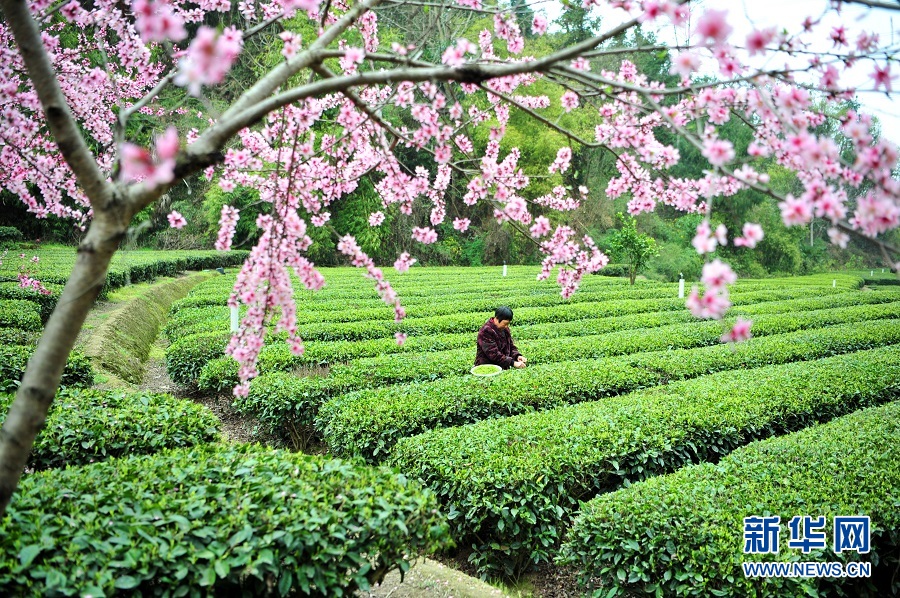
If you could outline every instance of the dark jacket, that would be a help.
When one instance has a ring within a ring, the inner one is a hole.
[[[478,333],[475,365],[492,364],[498,365],[507,370],[513,365],[520,354],[512,340],[509,328],[499,329],[491,317],[481,328]]]

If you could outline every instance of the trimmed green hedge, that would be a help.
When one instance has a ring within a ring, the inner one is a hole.
[[[584,584],[600,578],[604,587],[592,588],[594,596],[664,595],[668,596],[787,597],[804,596],[896,596],[899,580],[890,580],[896,573],[900,543],[900,466],[900,401],[885,406],[866,409],[807,430],[751,444],[723,458],[717,465],[705,464],[688,467],[670,475],[656,477],[585,503],[570,529],[558,560],[579,570]],[[755,561],[856,561],[861,559],[874,563],[872,579],[834,578],[745,578],[740,563]],[[833,553],[831,527],[834,515],[870,515],[873,552],[862,557],[852,552]],[[782,521],[780,553],[763,557],[743,554],[743,517],[780,515]],[[794,515],[826,516],[828,548],[807,553],[787,547],[788,522]]]
[[[340,395],[363,389],[361,395],[349,395],[346,402],[348,412],[340,416],[344,402],[337,403],[317,426],[337,442],[332,449],[342,452],[355,444],[354,423],[348,430],[339,424],[333,433],[328,431],[331,417],[356,418],[354,400],[368,405],[360,411],[377,418],[386,417],[385,426],[401,436],[408,430],[403,423],[425,410],[440,422],[451,422],[460,412],[473,411],[461,423],[490,416],[509,415],[507,402],[494,403],[496,394],[490,393],[472,403],[463,400],[438,407],[430,401],[417,402],[416,395],[432,396],[428,385],[412,387],[409,391],[376,388],[399,382],[429,382],[437,385],[433,391],[446,403],[457,397],[471,396],[471,392],[464,392],[465,382],[451,382],[448,387],[436,380],[469,372],[473,359],[471,348],[450,351],[361,359],[349,365],[333,366],[328,377],[298,377],[282,388],[289,395],[265,406],[266,399],[255,397],[252,383],[249,397],[236,399],[235,406],[240,410],[252,414],[273,430],[282,425],[308,425],[312,420],[292,420],[298,412],[314,418],[317,411],[309,408]],[[569,385],[567,376],[584,379],[569,369],[561,370],[558,376],[540,365],[629,354],[644,351],[653,352],[720,344],[721,322],[696,322],[624,331],[608,334],[517,343],[531,363],[526,372],[538,367],[537,374],[524,374],[526,381],[535,380],[534,376],[550,376],[539,383],[549,404],[563,396],[572,403],[583,393],[579,389],[596,389],[613,381],[608,378],[586,379],[585,386]],[[755,316],[754,333],[759,337],[824,326],[837,323],[900,316],[900,302],[883,306],[861,306],[829,310]],[[830,342],[855,350],[868,347],[872,335],[879,339],[877,345],[893,343],[898,327],[889,322],[870,326],[851,326],[849,339],[858,344],[841,344],[840,338]],[[390,439],[368,434],[368,442],[361,452],[368,456],[376,455]],[[304,409],[283,409],[290,401],[290,395],[301,397]],[[550,391],[549,384],[562,384],[562,395]],[[399,426],[393,429],[394,416],[385,414],[385,407],[396,415]],[[367,424],[361,424],[359,433],[366,437]],[[622,374],[629,385],[638,379]],[[645,376],[642,383],[655,383]],[[377,431],[383,427],[370,422]],[[222,379],[231,382],[225,371]],[[590,371],[590,363],[580,369]],[[504,379],[511,373],[504,373],[499,378]],[[829,353],[815,353],[819,358]],[[369,403],[368,396],[377,397]],[[351,453],[361,448],[357,444]]]
[[[119,250],[113,257],[101,297],[110,290],[124,286],[129,282],[133,283],[149,281],[161,276],[174,276],[186,270],[200,270],[241,265],[249,254],[248,250],[221,252],[215,251],[131,250]],[[27,251],[28,256],[36,255],[40,261],[34,264],[29,263],[29,269],[34,277],[44,283],[65,284],[75,262],[77,249],[73,246],[45,245],[37,249]],[[6,259],[0,266],[0,280],[15,280],[21,262],[14,259]]]
[[[398,474],[339,461],[253,446],[207,445],[144,456],[114,459],[82,467],[54,470],[26,476],[0,525],[0,589],[11,595],[108,595],[133,592],[145,596],[224,595],[297,595],[344,596],[368,587],[391,569],[407,570],[413,557],[447,546],[447,523],[437,510],[433,494]]]
[[[51,292],[46,295],[29,288],[23,288],[18,282],[0,282],[0,299],[7,300],[24,300],[32,302],[38,305],[42,322],[46,322],[49,318],[57,303],[61,294],[63,287],[60,285],[55,285],[48,283],[44,283],[44,287]]]
[[[4,327],[15,328],[33,332],[41,330],[42,326],[39,307],[33,302],[22,300],[0,300],[0,328]]]
[[[864,407],[890,401],[900,396],[900,347],[894,346],[813,361],[720,373],[593,402],[433,431],[400,440],[393,449],[389,463],[435,490],[454,524],[454,538],[473,549],[469,559],[481,573],[517,574],[533,563],[548,561],[566,523],[581,501],[628,483],[673,470],[691,462],[717,459],[748,442],[800,429]]]
[[[186,447],[216,441],[219,437],[220,421],[206,407],[187,400],[177,399],[168,395],[152,393],[69,389],[60,393],[52,403],[45,427],[36,438],[29,462],[29,467],[36,470],[92,463],[109,457],[152,453],[167,448]],[[4,419],[14,395],[0,395],[0,420]]]
[[[283,342],[275,336],[260,352],[259,370],[265,373],[289,371],[302,365],[324,365],[381,355],[433,352],[473,346],[473,333],[440,334],[410,337],[401,347],[393,337],[360,341],[307,342],[304,356],[295,356]],[[649,328],[696,320],[687,310],[638,313],[617,317],[599,318],[516,327],[515,336],[520,342],[525,340],[584,336],[640,328]],[[900,301],[900,293],[859,293],[853,292],[818,298],[767,302],[737,307],[732,310],[732,315],[752,316],[758,314],[819,309]],[[238,365],[231,357],[217,357],[201,367],[197,385],[203,392],[229,392],[237,383]],[[195,357],[188,354],[192,346],[190,342],[179,343],[179,362],[194,371],[196,364],[207,358],[209,353],[204,345],[197,345]],[[228,337],[223,335],[223,352]]]
[[[41,336],[41,331],[28,331],[15,328],[0,328],[0,346],[16,345],[33,346]]]
[[[0,346],[0,392],[14,392],[17,388],[27,365],[28,360],[34,352],[34,346],[29,346],[13,345],[9,346]],[[60,387],[89,387],[93,382],[94,372],[89,359],[78,351],[72,351],[68,357],[62,376]]]
[[[323,341],[362,340],[391,337],[398,331],[413,336],[472,330],[474,334],[493,312],[493,308],[487,313],[474,312],[449,314],[416,318],[408,318],[399,323],[394,322],[386,310],[380,319],[345,322],[317,322],[298,325],[298,333],[305,341]],[[578,303],[566,303],[544,307],[526,307],[515,310],[514,319],[516,326],[572,321],[658,311],[685,310],[684,300],[674,297],[667,299],[625,299]],[[186,308],[172,317],[165,327],[165,334],[172,341],[188,335],[204,332],[227,331],[229,326],[228,308],[220,307]],[[735,291],[730,297],[735,305],[747,305],[761,302],[814,297],[845,293],[843,289],[800,286],[770,290]],[[343,313],[354,311],[346,308]],[[338,297],[334,301],[346,301]]]
[[[684,308],[682,300],[629,300],[612,303],[576,305],[580,319],[516,326],[515,337],[519,342],[532,338],[543,338],[592,335],[632,328],[657,326],[694,320]],[[306,335],[307,353],[300,357],[294,356],[284,347],[276,348],[283,335],[273,335],[266,340],[271,343],[262,351],[260,371],[286,371],[305,364],[333,363],[373,355],[426,352],[473,346],[473,337],[479,325],[464,326],[471,333],[412,335],[401,348],[392,336],[352,341],[311,341]],[[170,322],[173,345],[166,353],[178,353],[171,358],[170,376],[184,384],[192,384],[202,377],[198,387],[207,393],[230,390],[237,383],[237,368],[232,359],[223,359],[210,366],[210,371],[204,374],[202,369],[214,359],[221,358],[230,335],[217,317],[214,326],[206,327],[203,321],[193,325],[182,324],[180,328]],[[733,315],[751,315],[764,312],[815,309],[900,300],[900,293],[841,293],[801,299],[784,299],[796,295],[805,296],[806,290],[787,289],[779,291],[755,291],[734,295]],[[394,327],[394,323],[385,321],[348,324],[322,324],[316,326],[329,330],[328,334],[340,337],[349,326],[361,334],[373,334],[369,329]],[[221,349],[215,350],[207,344],[217,331],[221,336]],[[208,329],[213,331],[201,333],[200,342],[195,346],[189,333],[197,329]],[[584,317],[584,310],[595,304],[596,317]],[[410,320],[410,326],[417,327],[432,319]],[[461,360],[454,368],[458,372],[468,371]],[[623,313],[613,316],[603,313],[616,308]],[[563,312],[557,311],[557,316],[567,319]],[[472,319],[461,315],[450,318]],[[570,306],[561,306],[553,309],[562,310]]]
[[[895,319],[882,319],[827,327],[817,330],[762,336],[736,346],[718,345],[703,348],[637,353],[618,358],[593,360],[589,359],[508,371],[487,381],[476,380],[472,376],[447,378],[433,382],[377,388],[355,392],[329,400],[320,407],[315,426],[332,452],[339,456],[359,455],[371,462],[380,460],[400,438],[435,429],[599,399],[675,380],[692,378],[714,372],[816,359],[900,342],[900,327]],[[285,384],[279,396],[272,392],[250,390],[255,402],[241,401],[265,426],[275,430],[288,425],[304,424],[315,408],[308,399],[293,399],[303,407],[291,405],[290,389],[295,385]],[[870,314],[876,316],[900,318],[900,304],[894,304],[891,314]],[[780,332],[776,322],[771,331]]]
[[[167,372],[174,382],[188,387],[197,380],[204,365],[214,359],[221,357],[231,337],[231,333],[227,332],[212,332],[187,336],[175,341],[167,347],[165,352]]]

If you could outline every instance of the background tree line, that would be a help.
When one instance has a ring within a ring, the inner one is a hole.
[[[453,229],[452,219],[461,213],[466,177],[454,175],[447,201],[448,219],[438,227],[440,241],[429,246],[413,243],[410,234],[413,227],[427,225],[427,210],[416,210],[421,222],[383,208],[373,180],[363,178],[358,189],[331,209],[332,229],[355,236],[364,250],[379,263],[392,263],[398,254],[408,250],[424,265],[461,265],[538,264],[541,254],[531,237],[508,223],[499,224],[487,204],[465,213],[473,222],[465,233]],[[746,221],[760,223],[767,233],[755,252],[727,246],[719,250],[741,276],[808,273],[841,267],[862,268],[882,263],[876,247],[855,236],[845,250],[828,243],[825,221],[815,219],[809,228],[784,227],[775,199],[753,190],[743,190],[716,211],[713,226],[722,223],[735,232]],[[240,186],[225,192],[216,180],[196,174],[139,214],[126,242],[126,246],[189,249],[210,248],[217,234],[220,208],[227,203],[242,210],[233,246],[250,249],[258,237],[254,216],[270,207],[254,190]],[[615,216],[625,211],[629,197],[607,198],[606,186],[617,174],[613,156],[603,150],[572,143],[572,168],[564,174],[550,174],[532,181],[524,193],[529,200],[548,192],[556,185],[589,190],[572,220],[618,262],[629,261],[615,241],[622,228],[631,225]],[[158,102],[183,133],[199,126],[235,99],[246,86],[282,60],[278,30],[250,39],[227,84],[209,90],[209,97],[202,102],[176,92],[164,93]],[[414,16],[398,7],[379,10],[381,38],[414,47],[418,56],[435,61],[450,41],[463,37],[475,42],[488,17],[474,13],[420,10]],[[702,217],[661,205],[654,212],[637,215],[635,230],[654,239],[658,253],[648,258],[643,273],[655,280],[697,279],[704,262],[689,243]],[[670,73],[669,50],[636,51],[658,45],[654,37],[638,28],[607,43],[591,60],[592,69],[616,70],[627,59],[652,78],[675,85],[679,79]],[[520,0],[513,0],[518,22],[526,37],[525,55],[541,54],[588,39],[601,28],[589,11],[575,5],[565,9],[547,34],[539,37],[530,32],[534,12]],[[519,162],[525,171],[540,171],[555,158],[555,148],[567,142],[564,135],[520,111],[512,110],[501,152],[517,146],[523,153]],[[78,242],[79,231],[52,216],[42,220],[32,219],[21,202],[7,191],[0,191],[0,226],[16,226],[27,239],[71,243]],[[554,84],[538,82],[532,90],[548,95],[551,106],[541,112],[557,126],[590,140],[598,117],[588,101],[567,113],[560,104],[561,89]],[[695,147],[660,129],[659,140],[676,146],[683,156],[672,176],[701,177],[706,161]],[[333,232],[326,228],[311,228],[310,258],[319,265],[343,265]],[[834,138],[852,161],[852,146],[840,131],[840,116],[860,106],[851,99],[828,109],[832,116],[816,131]],[[759,158],[753,166],[769,175],[775,189],[784,193],[803,190],[797,176],[766,158]],[[730,119],[724,135],[741,155],[752,139],[751,129],[737,119]],[[435,163],[424,161],[414,149],[395,148],[409,171],[421,166],[433,172]],[[129,137],[149,144],[151,130],[138,116],[130,125]],[[178,231],[169,228],[165,215],[174,209],[185,215],[189,225]],[[485,92],[458,99],[466,110],[472,103],[483,109],[490,104]],[[471,135],[478,151],[483,151],[489,139],[481,127]],[[304,18],[288,24],[308,37],[316,34]],[[380,227],[369,226],[368,215],[382,209],[387,218]],[[896,230],[884,240],[896,244],[899,236]],[[316,125],[327,134],[328,118]],[[395,113],[396,122],[409,117]]]

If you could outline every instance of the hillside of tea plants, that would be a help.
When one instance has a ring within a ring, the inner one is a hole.
[[[415,555],[433,553],[488,579],[517,579],[548,567],[565,567],[579,582],[578,590],[594,596],[880,596],[898,593],[900,430],[900,287],[868,271],[737,282],[726,322],[695,320],[685,308],[676,284],[593,276],[567,301],[553,283],[535,281],[536,267],[496,268],[415,268],[389,277],[409,314],[400,324],[358,270],[328,269],[323,291],[297,291],[297,318],[307,351],[293,356],[281,335],[268,336],[248,397],[233,399],[238,366],[222,353],[231,335],[228,300],[236,273],[208,276],[172,304],[162,329],[166,373],[184,390],[182,398],[137,390],[98,390],[94,385],[91,359],[73,353],[47,427],[38,438],[22,488],[0,528],[0,589],[13,593],[187,595],[209,594],[342,595],[369,588],[392,569],[406,571]],[[794,515],[867,515],[871,521],[870,552],[819,550],[809,554],[787,548],[788,522]],[[2,390],[12,393],[42,323],[42,304],[24,295],[0,300]],[[476,332],[501,304],[514,309],[511,332],[529,367],[486,378],[472,376]],[[872,577],[745,578],[740,563],[751,560],[871,563]],[[780,515],[782,550],[765,555],[743,555],[743,517]],[[222,436],[222,422],[197,400],[212,396],[255,424],[270,446],[237,444]],[[753,339],[725,345],[719,339],[737,317],[753,320]],[[393,336],[399,331],[409,336],[401,346]]]

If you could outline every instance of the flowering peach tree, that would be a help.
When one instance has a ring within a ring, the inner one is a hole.
[[[728,242],[751,251],[765,234],[759,225],[748,221],[739,232],[710,224],[713,211],[744,188],[775,196],[787,225],[806,225],[813,216],[829,220],[831,242],[844,246],[852,233],[875,239],[893,264],[896,250],[877,238],[898,226],[897,146],[872,136],[872,118],[848,111],[839,128],[852,141],[854,158],[847,160],[834,140],[814,132],[830,116],[816,106],[854,96],[848,69],[868,68],[872,89],[892,92],[894,49],[870,32],[823,26],[824,13],[842,10],[848,2],[822,0],[823,15],[809,17],[798,31],[763,29],[737,40],[732,26],[739,13],[697,8],[682,0],[585,0],[584,8],[602,4],[618,9],[620,23],[578,43],[538,56],[528,55],[526,38],[510,4],[480,0],[135,0],[127,3],[108,0],[0,0],[0,186],[19,197],[34,216],[67,218],[84,231],[74,269],[26,371],[0,435],[0,512],[8,505],[57,388],[66,358],[134,216],[186,177],[203,172],[227,193],[239,186],[253,188],[270,208],[255,221],[262,233],[238,277],[231,302],[248,306],[246,316],[226,351],[241,364],[238,394],[246,393],[267,328],[286,333],[292,351],[301,353],[290,272],[308,289],[322,288],[324,278],[307,256],[311,227],[330,227],[330,211],[368,176],[384,206],[367,218],[370,227],[384,226],[386,211],[428,211],[428,225],[411,229],[417,243],[433,244],[445,219],[451,181],[462,182],[462,205],[489,204],[497,221],[510,223],[535,240],[544,256],[539,280],[555,275],[564,298],[575,292],[583,275],[603,269],[609,259],[565,217],[588,198],[588,189],[559,185],[542,194],[529,191],[530,181],[570,170],[574,147],[600,148],[614,158],[616,173],[604,191],[608,197],[627,197],[630,214],[652,211],[660,204],[704,216],[692,244],[709,261],[685,305],[698,317],[721,319],[729,307],[728,286],[737,280],[734,271],[714,253]],[[179,93],[200,100],[228,81],[249,40],[268,35],[280,49],[280,61],[245,88],[201,130],[178,131],[157,103],[161,94]],[[486,24],[475,39],[452,38],[438,55],[421,52],[417,44],[381,41],[378,16],[397,10],[427,10],[474,16]],[[591,59],[622,52],[606,43],[636,27],[679,27],[688,43],[673,48],[635,47],[629,52],[669,52],[677,85],[652,79],[626,59],[614,70],[599,69]],[[568,141],[539,172],[525,172],[519,149],[502,143],[513,113],[525,114]],[[400,321],[406,313],[391,283],[353,237],[336,230],[339,251],[364,272]],[[804,192],[780,197],[753,164],[765,156],[798,176]],[[685,178],[670,174],[681,159],[679,149],[662,138],[696,147],[708,163],[703,177]],[[556,102],[562,110],[592,115],[593,137],[567,129],[546,114]],[[233,205],[223,206],[216,249],[229,250],[241,214]],[[729,120],[751,129],[753,139],[744,153],[720,133]],[[132,136],[137,116],[156,122],[149,147]],[[722,339],[736,342],[750,336],[750,323],[741,319]],[[749,66],[757,56],[784,57],[784,67],[759,69]],[[416,153],[432,168],[407,166],[397,152]],[[529,27],[534,35],[546,35],[548,20],[538,14]],[[417,260],[404,252],[393,265],[401,273]],[[313,24],[314,37],[291,28],[299,20]],[[168,218],[171,227],[184,227],[186,218],[174,210]],[[465,232],[472,220],[460,215],[452,227]],[[719,77],[697,76],[706,64],[718,69]],[[814,51],[822,38],[832,50]],[[540,90],[558,88],[554,99]]]

